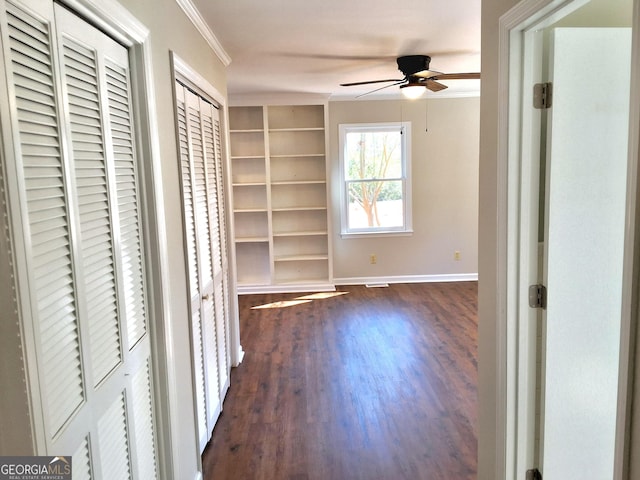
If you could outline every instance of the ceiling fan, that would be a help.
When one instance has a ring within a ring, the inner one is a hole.
[[[426,88],[433,92],[437,92],[445,89],[448,87],[437,80],[474,79],[480,79],[480,73],[444,73],[429,69],[431,57],[424,55],[410,55],[408,56],[401,56],[397,58],[398,69],[404,74],[404,78],[400,79],[388,79],[357,82],[340,84],[343,86],[353,86],[380,83],[391,83],[384,86],[361,95],[358,97],[365,95],[390,87],[399,85],[403,95],[409,98],[417,98],[423,94]]]

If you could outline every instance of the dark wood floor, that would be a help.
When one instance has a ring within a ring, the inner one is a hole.
[[[203,456],[204,480],[264,479],[269,480],[319,480],[384,479],[475,480],[477,444],[477,282],[391,285],[387,288],[339,287],[344,295],[285,308],[251,310],[251,306],[293,298],[298,295],[258,295],[240,296],[241,342],[246,353],[243,363],[232,371],[230,387],[221,416]]]

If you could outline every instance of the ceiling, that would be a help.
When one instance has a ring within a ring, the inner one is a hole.
[[[340,83],[382,79],[401,79],[403,75],[397,69],[396,56],[422,54],[432,56],[431,69],[446,73],[480,72],[480,0],[319,0],[191,0],[211,30],[231,59],[227,72],[229,97],[233,99],[249,94],[310,93],[328,95],[333,99],[351,99],[381,86],[341,87]],[[448,89],[431,95],[464,95],[479,92],[480,80],[447,80]],[[390,87],[361,98],[375,99],[399,95],[399,87]]]

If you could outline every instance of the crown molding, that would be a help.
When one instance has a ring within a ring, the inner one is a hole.
[[[224,65],[226,68],[231,62],[231,58],[227,53],[202,16],[191,0],[176,0],[177,3],[210,46],[214,52]]]

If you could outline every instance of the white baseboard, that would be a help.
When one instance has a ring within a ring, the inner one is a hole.
[[[236,357],[232,363],[232,366],[235,367],[239,366],[242,363],[245,353],[242,347],[242,345],[240,345],[238,351],[236,355]]]
[[[335,285],[356,285],[388,283],[388,284],[397,283],[423,283],[446,282],[478,281],[478,273],[466,273],[464,274],[448,274],[426,275],[389,276],[381,277],[352,277],[334,278]]]
[[[321,283],[317,284],[301,284],[258,286],[238,286],[237,291],[238,295],[249,294],[288,293],[297,293],[335,291],[335,285],[359,285],[389,283],[423,283],[478,281],[478,273],[463,273],[461,274],[412,275],[396,276],[364,277],[352,277],[334,278],[332,284]]]
[[[306,283],[297,284],[291,283],[293,284],[269,285],[245,286],[238,286],[237,291],[238,295],[249,294],[286,293],[299,293],[320,292],[335,291],[335,287],[334,284],[324,283],[316,283],[318,284]]]

